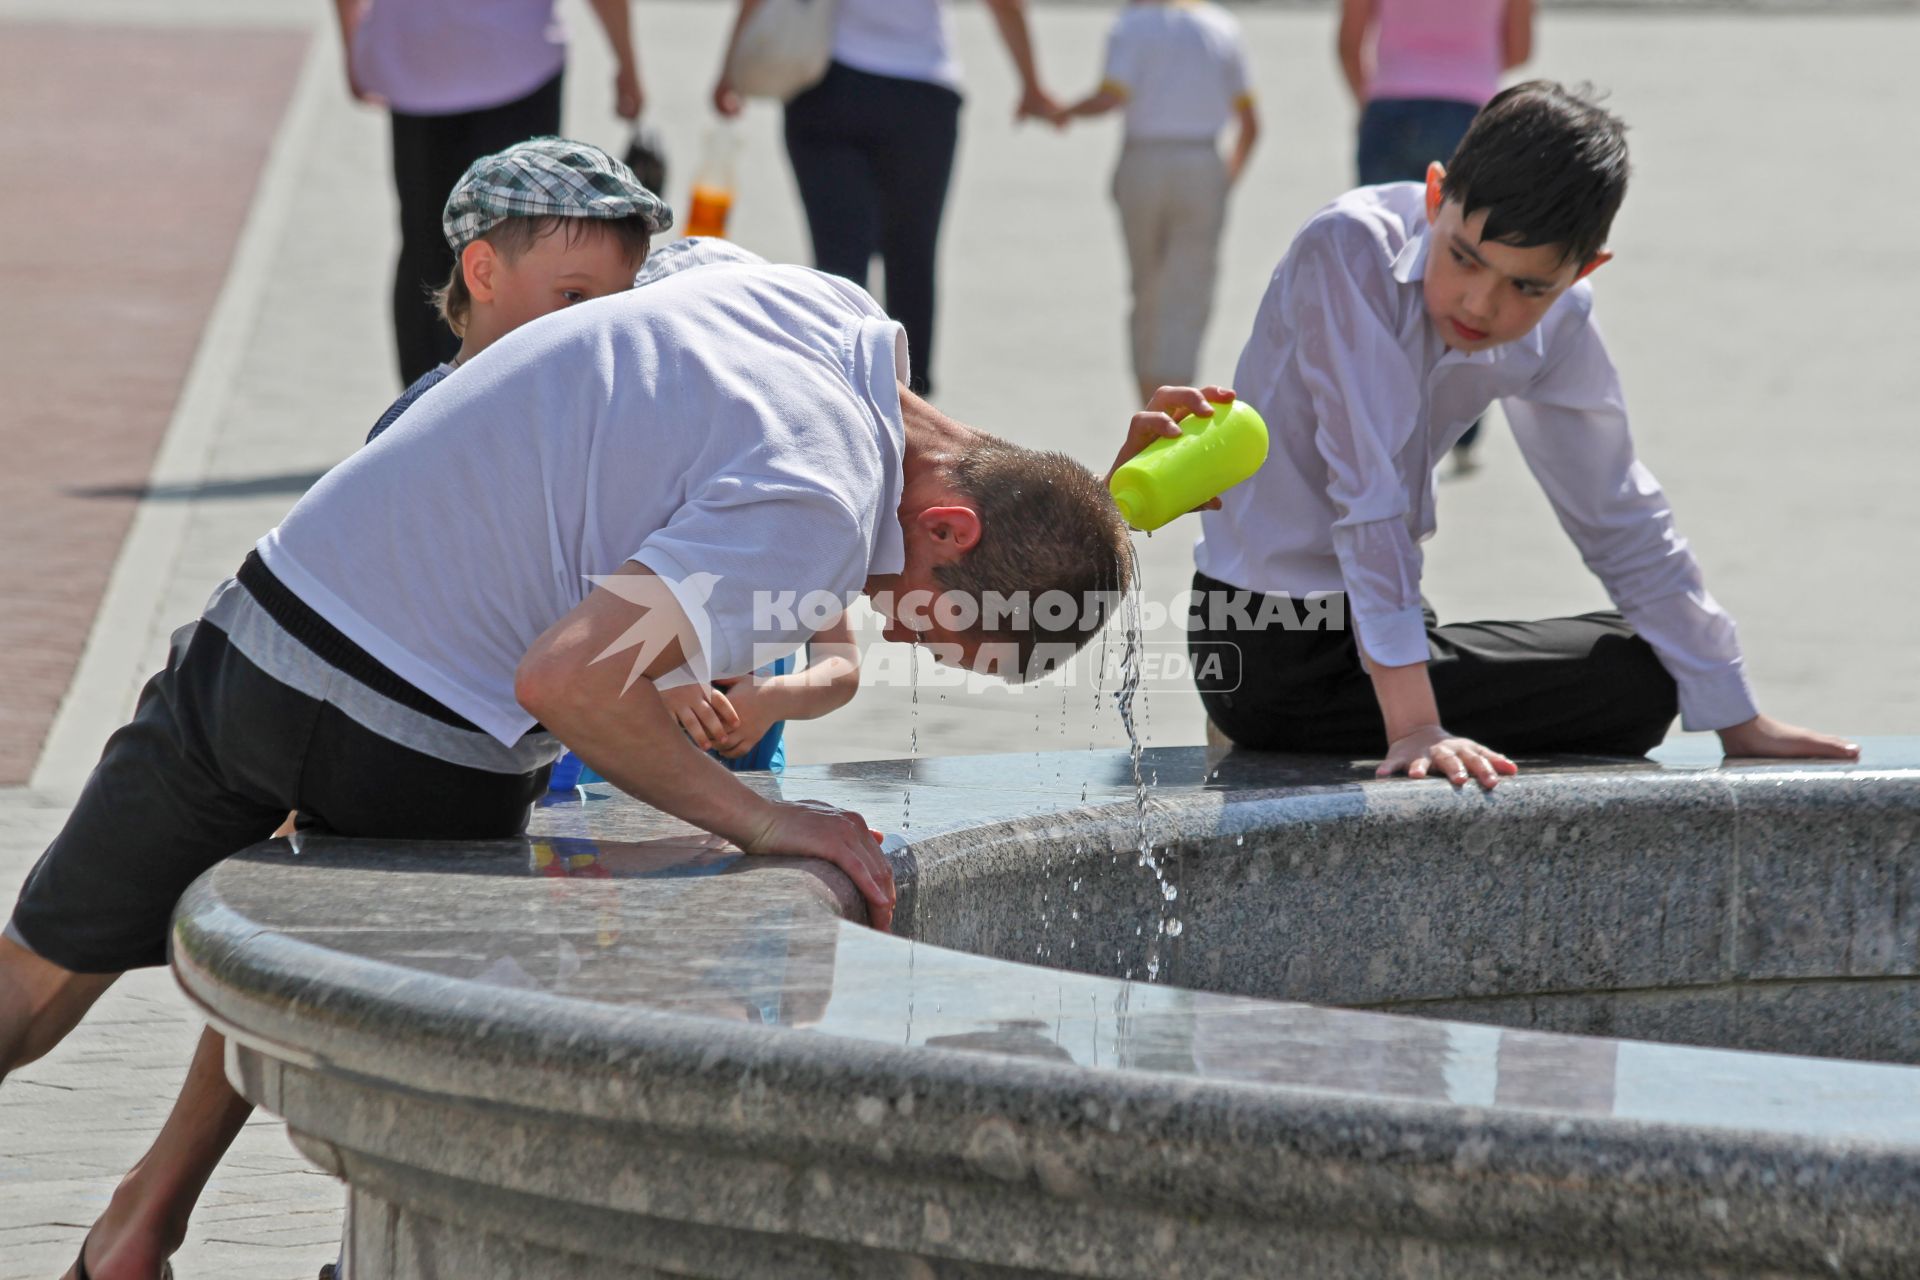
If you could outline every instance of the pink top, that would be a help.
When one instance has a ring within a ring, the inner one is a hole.
[[[448,115],[500,106],[528,95],[561,71],[566,55],[565,35],[555,11],[557,0],[373,0],[355,33],[351,58],[356,75],[366,89],[384,98],[395,112],[422,115]]]
[[[1503,26],[1508,0],[1377,0],[1375,69],[1369,89],[1370,99],[1438,99],[1484,104],[1497,92],[1503,54]]]

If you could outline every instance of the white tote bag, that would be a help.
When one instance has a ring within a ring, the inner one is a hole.
[[[728,78],[739,93],[748,97],[771,98],[786,101],[816,83],[825,75],[831,59],[834,23],[838,0],[762,0],[740,33],[727,69]]]

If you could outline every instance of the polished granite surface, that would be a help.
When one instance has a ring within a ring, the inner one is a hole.
[[[1584,1038],[1252,1000],[985,958],[870,931],[848,883],[822,864],[745,856],[600,786],[543,806],[526,841],[460,846],[377,846],[316,838],[266,848],[226,864],[203,882],[198,901],[316,952],[531,995],[865,1042],[1028,1059],[1102,1072],[1153,1072],[1278,1089],[1862,1140],[1920,1148],[1920,1069]],[[1662,762],[1554,762],[1484,795],[1434,782],[1373,782],[1369,768],[1331,761],[1169,748],[1145,753],[1151,817],[1196,804],[1228,827],[1233,805],[1285,797],[1324,816],[1382,796],[1477,808],[1610,786],[1749,787],[1820,775],[1860,787],[1920,780],[1920,739],[1871,740],[1859,765],[1763,764],[1721,766],[1688,741],[1662,750]],[[1132,766],[1123,752],[1064,752],[819,766],[753,780],[761,790],[855,808],[882,830],[903,869],[919,847],[996,822],[1055,823],[1083,809],[1131,812]]]

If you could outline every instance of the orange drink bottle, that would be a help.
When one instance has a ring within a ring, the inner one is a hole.
[[[731,124],[723,122],[714,126],[707,135],[700,163],[694,175],[688,211],[682,230],[685,236],[724,236],[734,196],[734,158],[738,143]]]

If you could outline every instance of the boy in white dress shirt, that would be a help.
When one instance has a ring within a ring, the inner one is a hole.
[[[1623,123],[1588,100],[1550,82],[1530,82],[1502,92],[1481,112],[1447,167],[1433,164],[1426,182],[1359,188],[1311,218],[1276,269],[1237,370],[1235,389],[1267,418],[1273,449],[1263,469],[1203,516],[1191,639],[1202,698],[1214,726],[1242,747],[1385,757],[1378,772],[1493,784],[1517,769],[1503,752],[1642,754],[1663,740],[1677,709],[1687,730],[1717,730],[1728,755],[1857,758],[1857,746],[1761,716],[1748,685],[1733,622],[1709,594],[1657,482],[1635,456],[1618,376],[1592,319],[1590,274],[1610,258],[1603,246],[1625,191],[1628,163]],[[1567,619],[1439,625],[1421,595],[1422,541],[1434,532],[1434,469],[1463,431],[1497,398],[1559,519],[1619,610]]]
[[[1224,8],[1196,0],[1129,0],[1108,34],[1102,83],[1094,93],[1061,111],[1057,121],[1096,116],[1124,106],[1124,143],[1112,180],[1112,195],[1119,210],[1131,276],[1130,344],[1132,364],[1144,403],[1160,386],[1193,384],[1201,341],[1210,315],[1228,194],[1244,169],[1259,132],[1240,26]],[[1239,122],[1231,152],[1223,158],[1217,141],[1230,118]]]

